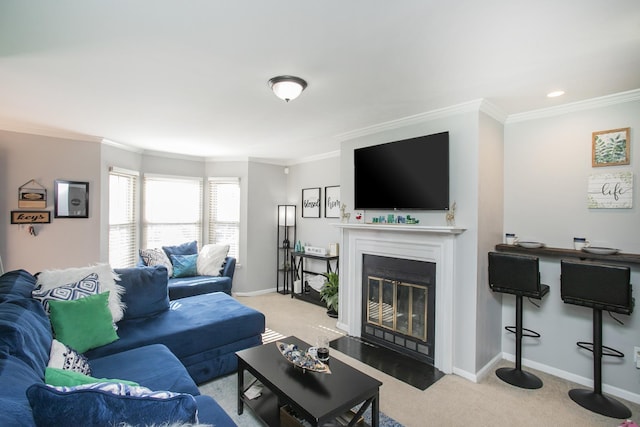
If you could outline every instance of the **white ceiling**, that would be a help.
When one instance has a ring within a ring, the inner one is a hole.
[[[640,88],[640,2],[636,0],[315,0],[109,0],[1,0],[0,5],[0,129],[94,136],[141,149],[210,157],[246,157],[284,161],[312,157],[337,150],[344,135],[368,127],[483,98],[508,115]],[[273,95],[266,81],[279,74],[297,75],[310,84],[299,98],[287,104]],[[547,91],[565,89],[565,97],[546,99]]]

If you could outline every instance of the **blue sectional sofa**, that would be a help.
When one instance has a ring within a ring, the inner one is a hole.
[[[219,276],[208,276],[200,275],[189,277],[173,277],[168,279],[169,295],[170,300],[175,300],[204,293],[221,292],[231,295],[231,291],[236,262],[235,258],[231,257],[226,257],[224,265]]]
[[[128,380],[153,390],[164,390],[181,394],[164,400],[126,396],[117,397],[100,391],[73,390],[69,393],[54,391],[43,383],[53,339],[50,321],[40,302],[30,296],[37,282],[34,276],[23,270],[9,272],[0,277],[0,426],[64,425],[117,425],[123,422],[138,425],[163,424],[182,413],[192,414],[184,421],[211,424],[220,427],[236,425],[211,397],[200,395],[196,385],[235,370],[237,366],[235,351],[260,344],[264,325],[264,315],[239,303],[225,293],[209,293],[170,302],[168,297],[167,272],[165,267],[145,267],[116,270],[126,291],[122,298],[127,305],[124,318],[117,323],[118,341],[86,351],[92,377]]]

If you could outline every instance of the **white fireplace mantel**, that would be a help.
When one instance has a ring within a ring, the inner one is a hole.
[[[451,373],[453,368],[453,295],[455,267],[455,238],[466,229],[453,226],[430,226],[398,224],[339,223],[334,225],[339,228],[341,233],[339,268],[340,275],[338,327],[344,330],[351,336],[360,337],[362,322],[362,259],[364,254],[401,258],[436,263],[436,313],[434,366],[445,373]]]
[[[465,228],[456,227],[454,226],[430,226],[407,224],[397,224],[381,223],[377,224],[371,223],[336,223],[338,224],[331,224],[342,229],[366,230],[377,231],[402,231],[420,233],[454,234],[460,234],[466,230]]]

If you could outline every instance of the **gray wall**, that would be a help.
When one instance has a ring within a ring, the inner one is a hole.
[[[0,254],[6,271],[22,268],[34,273],[46,269],[84,265],[98,261],[100,257],[99,247],[101,214],[100,203],[101,186],[100,163],[100,144],[90,141],[81,141],[10,132],[0,130],[0,217],[2,221],[0,228]],[[38,235],[34,237],[28,234],[26,226],[10,224],[10,210],[18,210],[18,188],[33,178],[47,189],[47,210],[51,212],[51,224],[35,225]],[[62,179],[89,182],[89,218],[54,218],[54,179]]]
[[[640,127],[640,100],[544,118],[507,122],[505,129],[505,155],[504,178],[505,186],[504,231],[516,233],[524,240],[541,241],[552,247],[571,248],[573,236],[588,237],[594,246],[614,247],[629,253],[640,253],[640,215],[637,178],[640,168],[637,131]],[[583,382],[593,378],[592,354],[576,348],[575,341],[591,341],[591,313],[588,309],[563,304],[560,297],[560,259],[542,257],[541,262],[541,279],[552,288],[539,309],[525,303],[525,326],[541,332],[542,340],[526,340],[522,356],[541,369]],[[636,394],[627,398],[640,401],[640,370],[635,369],[633,362],[633,346],[640,346],[640,316],[637,311],[630,316],[617,316],[626,323],[623,327],[605,315],[603,328],[604,344],[620,350],[627,356],[623,359],[605,358],[603,365],[603,383]],[[632,209],[587,209],[587,177],[592,173],[623,171],[632,170],[635,176],[634,203]],[[631,164],[626,166],[591,168],[591,145],[592,131],[631,127]],[[514,318],[514,300],[504,297],[503,302],[503,324],[509,324]],[[640,265],[632,268],[632,279],[636,301],[640,300],[637,289],[640,282]],[[515,350],[512,336],[505,335],[502,344],[503,352],[511,354]]]

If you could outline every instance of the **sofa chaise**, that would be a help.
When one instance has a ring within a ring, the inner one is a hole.
[[[169,296],[170,300],[175,300],[204,293],[223,292],[231,296],[231,291],[236,262],[235,258],[231,257],[226,257],[219,276],[199,275],[187,277],[172,277],[168,279]]]
[[[175,420],[212,424],[219,427],[236,425],[211,397],[200,395],[196,385],[237,369],[235,351],[260,344],[264,325],[264,315],[239,303],[225,293],[207,293],[170,302],[168,297],[167,272],[163,266],[115,270],[120,276],[120,284],[125,290],[122,300],[127,306],[123,319],[117,322],[117,341],[88,350],[84,354],[91,368],[91,377],[131,381],[158,393],[169,392],[163,399],[153,396],[114,395],[100,390],[56,390],[44,384],[54,340],[49,319],[41,303],[30,295],[36,286],[36,277],[23,270],[9,272],[0,277],[0,399],[0,426],[116,424],[123,422],[139,425],[158,425]]]

